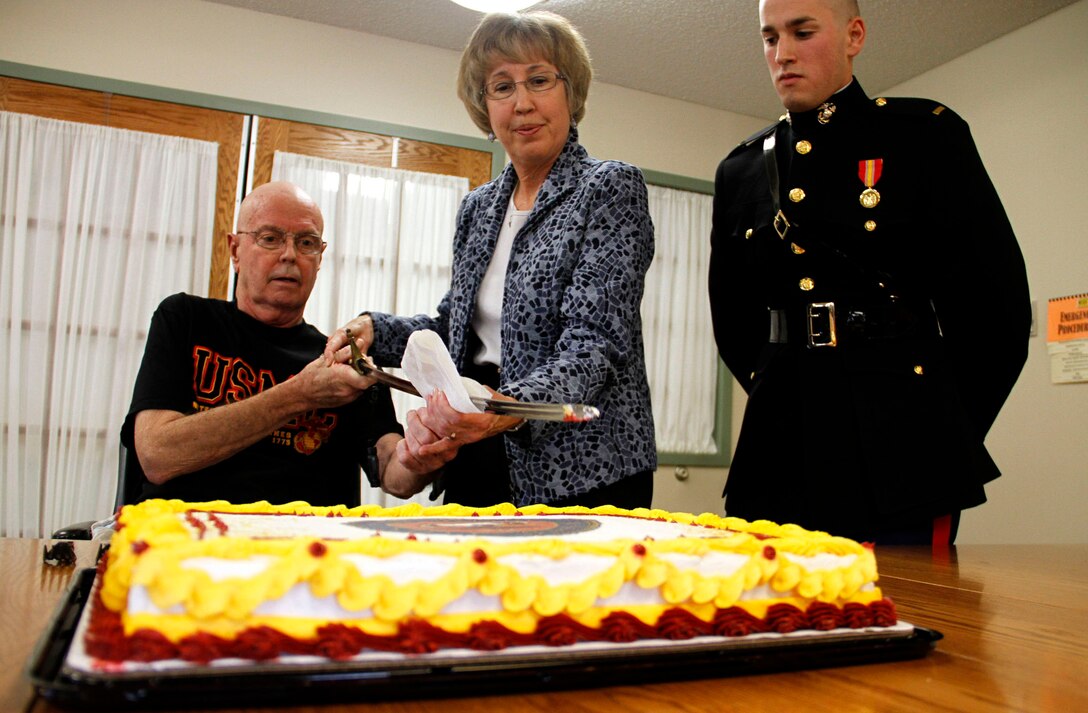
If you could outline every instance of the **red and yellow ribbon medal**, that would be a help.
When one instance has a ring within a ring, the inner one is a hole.
[[[877,206],[881,197],[878,191],[873,187],[879,180],[882,173],[883,159],[877,158],[878,159],[865,160],[859,161],[859,167],[858,174],[863,183],[866,187],[860,195],[859,200],[861,205],[866,208],[873,208]]]

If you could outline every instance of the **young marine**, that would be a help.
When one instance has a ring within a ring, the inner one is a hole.
[[[1000,475],[983,442],[1026,359],[1030,306],[1024,262],[1013,231],[964,121],[941,103],[923,99],[869,98],[853,75],[853,62],[866,40],[866,27],[854,0],[761,0],[759,12],[766,61],[775,88],[786,110],[780,121],[742,143],[720,165],[716,178],[709,288],[715,334],[721,356],[748,394],[748,401],[725,492],[727,514],[749,519],[764,518],[884,543],[952,543],[961,510],[985,502],[984,484]]]

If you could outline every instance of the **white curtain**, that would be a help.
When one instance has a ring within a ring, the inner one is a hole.
[[[642,310],[647,367],[653,406],[658,452],[711,455],[717,452],[714,436],[717,383],[717,353],[712,334],[707,287],[709,264],[712,196],[650,185],[648,189],[649,210],[655,226],[656,247],[655,256],[647,275]]]
[[[153,309],[164,296],[179,291],[207,294],[214,212],[217,144],[206,142],[0,112],[0,328],[0,351],[5,361],[0,378],[5,407],[0,418],[0,460],[3,470],[0,534],[5,537],[43,537],[55,528],[76,521],[102,518],[111,512],[115,496],[119,430],[126,413]]]
[[[373,167],[276,151],[274,158],[272,180],[287,180],[305,189],[321,208],[325,219],[324,236],[328,244],[313,294],[306,307],[305,320],[327,334],[363,310],[406,315],[432,313],[450,285],[453,235],[457,210],[468,189],[467,178]],[[363,502],[390,505],[404,502],[363,484]],[[394,404],[402,424],[406,411],[423,403],[418,398],[394,392]],[[426,491],[410,500],[426,504]]]

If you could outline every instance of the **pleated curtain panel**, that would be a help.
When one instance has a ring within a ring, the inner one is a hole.
[[[37,538],[66,523],[104,517],[113,510],[120,426],[126,413],[153,309],[164,296],[180,291],[207,295],[215,198],[217,147],[215,143],[0,112],[0,353],[5,356],[0,372],[3,411],[0,420],[0,536]]]
[[[714,437],[718,355],[713,337],[706,281],[709,269],[712,196],[693,192],[648,185],[649,211],[655,226],[655,256],[647,275],[642,311],[646,357],[658,452],[677,454],[715,454],[717,450]]]

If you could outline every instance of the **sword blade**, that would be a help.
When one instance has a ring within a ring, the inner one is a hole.
[[[592,421],[600,416],[599,408],[583,404],[559,404],[518,402],[476,397],[471,397],[471,401],[478,407],[489,413],[504,415],[530,420],[542,420],[578,423]],[[420,396],[419,392],[411,382],[384,371],[377,367],[359,351],[352,336],[349,331],[348,335],[352,353],[351,364],[360,374],[373,378],[378,382],[400,391],[414,395]]]

